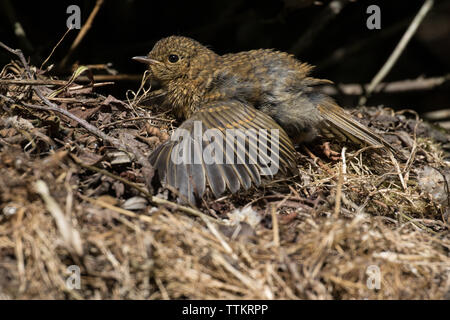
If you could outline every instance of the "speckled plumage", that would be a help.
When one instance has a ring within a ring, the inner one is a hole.
[[[180,120],[189,119],[180,126],[192,131],[193,120],[199,120],[208,128],[281,129],[280,152],[280,170],[285,173],[294,170],[295,164],[293,144],[313,140],[320,132],[371,145],[383,145],[389,149],[393,149],[383,138],[352,118],[330,98],[314,90],[314,86],[327,81],[308,77],[312,67],[297,60],[293,55],[269,49],[263,49],[227,54],[221,56],[194,40],[186,37],[172,36],[158,41],[146,58],[139,58],[143,62],[147,62],[153,78],[159,81],[165,93],[165,102]],[[217,165],[210,168],[204,164],[198,166],[192,165],[174,165],[170,160],[170,155],[178,147],[176,142],[168,141],[153,152],[150,160],[158,172],[162,181],[178,189],[183,196],[190,202],[203,195],[207,181],[216,196],[220,195],[227,188],[235,192],[242,186],[247,189],[251,184],[260,185],[259,166],[253,168],[250,164],[236,165]],[[197,141],[196,145],[201,151],[205,146]]]

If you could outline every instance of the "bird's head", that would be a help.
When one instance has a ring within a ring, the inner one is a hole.
[[[149,69],[153,78],[163,84],[179,78],[192,76],[195,71],[200,67],[206,63],[216,54],[198,42],[190,38],[178,36],[171,36],[162,39],[157,42],[147,56],[139,57],[134,57],[133,59],[149,65]]]

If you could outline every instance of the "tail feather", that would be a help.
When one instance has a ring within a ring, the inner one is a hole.
[[[372,146],[382,146],[397,155],[401,157],[398,151],[388,142],[384,138],[356,120],[350,115],[347,113],[340,107],[332,101],[322,100],[320,104],[317,107],[321,115],[327,122],[331,126],[330,130],[335,132],[336,129],[341,134],[345,136],[352,141],[355,142],[365,143]]]

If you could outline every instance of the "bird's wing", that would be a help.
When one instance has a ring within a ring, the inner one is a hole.
[[[330,130],[335,134],[339,136],[344,136],[354,142],[361,143],[365,143],[372,146],[382,146],[401,157],[402,155],[389,143],[381,136],[356,120],[349,114],[335,103],[332,99],[323,99],[318,103],[317,107],[321,115],[327,122],[330,126]]]
[[[252,184],[260,186],[262,176],[272,177],[279,171],[285,174],[293,173],[296,167],[293,144],[285,132],[272,118],[250,106],[236,100],[210,103],[199,110],[189,119],[182,123],[169,140],[158,147],[150,156],[150,162],[154,167],[162,183],[176,188],[182,197],[190,203],[195,203],[195,198],[203,195],[208,184],[216,197],[222,194],[228,188],[233,194],[241,188],[248,189]]]

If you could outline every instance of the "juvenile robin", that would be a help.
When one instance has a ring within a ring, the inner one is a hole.
[[[271,176],[278,171],[288,175],[296,171],[294,144],[310,142],[319,135],[344,139],[371,146],[381,146],[395,152],[394,148],[382,137],[356,120],[339,106],[329,97],[317,91],[314,86],[328,81],[310,77],[311,66],[296,59],[293,55],[269,49],[262,49],[222,55],[217,54],[193,39],[179,36],[171,36],[158,41],[147,56],[132,58],[148,65],[152,78],[159,82],[165,95],[164,102],[180,120],[185,120],[179,128],[190,134],[186,139],[170,139],[158,147],[151,155],[149,160],[154,167],[162,183],[176,188],[183,199],[193,203],[204,194],[207,184],[217,198],[228,188],[233,194],[242,188],[247,189],[253,184],[259,186],[263,175]],[[207,161],[202,155],[215,139],[209,139],[195,133],[195,128],[200,122],[202,134],[211,129],[225,138],[227,128],[249,133],[244,138],[244,142],[230,143],[225,142],[220,150],[227,161]],[[179,152],[189,150],[189,161],[174,161]],[[269,159],[275,164],[275,171],[264,171]],[[268,132],[267,136],[254,135],[262,129]],[[270,156],[263,151],[269,150]]]

